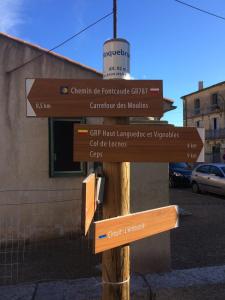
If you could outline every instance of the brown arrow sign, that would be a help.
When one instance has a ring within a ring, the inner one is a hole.
[[[86,79],[26,79],[27,117],[60,117],[93,116],[115,117],[120,116],[146,116],[161,117],[163,114],[163,93],[161,80],[114,80]]]
[[[93,161],[116,162],[122,162],[126,161],[131,162],[200,162],[204,161],[204,129],[191,127],[174,127],[170,125],[74,125],[74,161]]]
[[[94,216],[96,209],[97,205],[96,204],[96,177],[94,173],[91,173],[82,183],[82,207],[81,226],[82,230],[86,236]]]
[[[118,217],[99,221],[94,223],[94,228],[95,242],[94,251],[95,253],[102,252],[106,250],[110,249],[150,236],[178,227],[178,219],[177,206],[173,205],[170,206],[154,209],[141,212]]]

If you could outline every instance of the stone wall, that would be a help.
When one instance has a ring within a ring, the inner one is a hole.
[[[0,132],[1,140],[0,155],[1,159],[0,166],[0,201],[1,239],[8,238],[9,232],[3,228],[10,228],[18,238],[26,238],[33,239],[62,236],[69,231],[80,232],[81,190],[81,184],[83,177],[49,178],[49,143],[48,118],[26,118],[25,78],[101,78],[101,74],[75,64],[22,43],[0,36],[0,108]],[[40,57],[21,68],[10,73],[6,72],[12,69],[36,56]]]

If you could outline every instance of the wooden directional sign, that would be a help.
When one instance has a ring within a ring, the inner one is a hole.
[[[82,230],[86,236],[94,216],[94,214],[96,210],[96,197],[95,193],[96,181],[96,177],[94,173],[91,173],[82,183],[82,209],[81,224]]]
[[[90,79],[82,79],[78,80],[72,79],[26,79],[27,110],[27,116],[32,117],[65,117],[88,116],[102,116],[106,117],[125,116],[148,116],[159,117],[163,115],[163,101],[162,80],[112,80]]]
[[[191,127],[174,127],[170,125],[75,125],[74,130],[74,161],[93,161],[116,162],[121,162],[125,161],[132,162],[179,162],[183,161],[188,162],[197,162],[204,161],[204,129]]]
[[[178,219],[177,206],[169,206],[145,211],[109,219],[104,220],[100,221],[94,223],[94,231],[95,241],[94,252],[96,253],[104,251],[110,249],[150,236],[178,227]]]

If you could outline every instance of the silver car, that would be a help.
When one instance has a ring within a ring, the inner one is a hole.
[[[191,179],[192,191],[196,193],[201,192],[209,192],[218,194],[223,195],[225,195],[225,164],[219,163],[210,163],[206,164],[207,163],[199,165],[192,171]]]

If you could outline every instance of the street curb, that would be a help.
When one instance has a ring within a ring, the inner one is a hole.
[[[145,276],[151,288],[153,294],[152,300],[165,300],[169,299],[178,300],[196,300],[194,299],[202,300],[200,299],[209,300],[225,300],[225,265],[222,266],[208,267],[188,269],[184,270],[178,270],[172,271],[168,273],[156,274],[149,274]]]
[[[137,274],[132,275],[131,280],[131,300],[166,300],[170,299],[177,300],[204,300],[225,300],[225,265],[222,266],[198,268],[182,270],[177,270],[165,273],[141,275]],[[33,284],[20,284],[12,286],[4,286],[0,287],[0,300],[75,300],[101,300],[101,278],[92,277],[73,280],[69,280],[45,282],[41,282]]]

